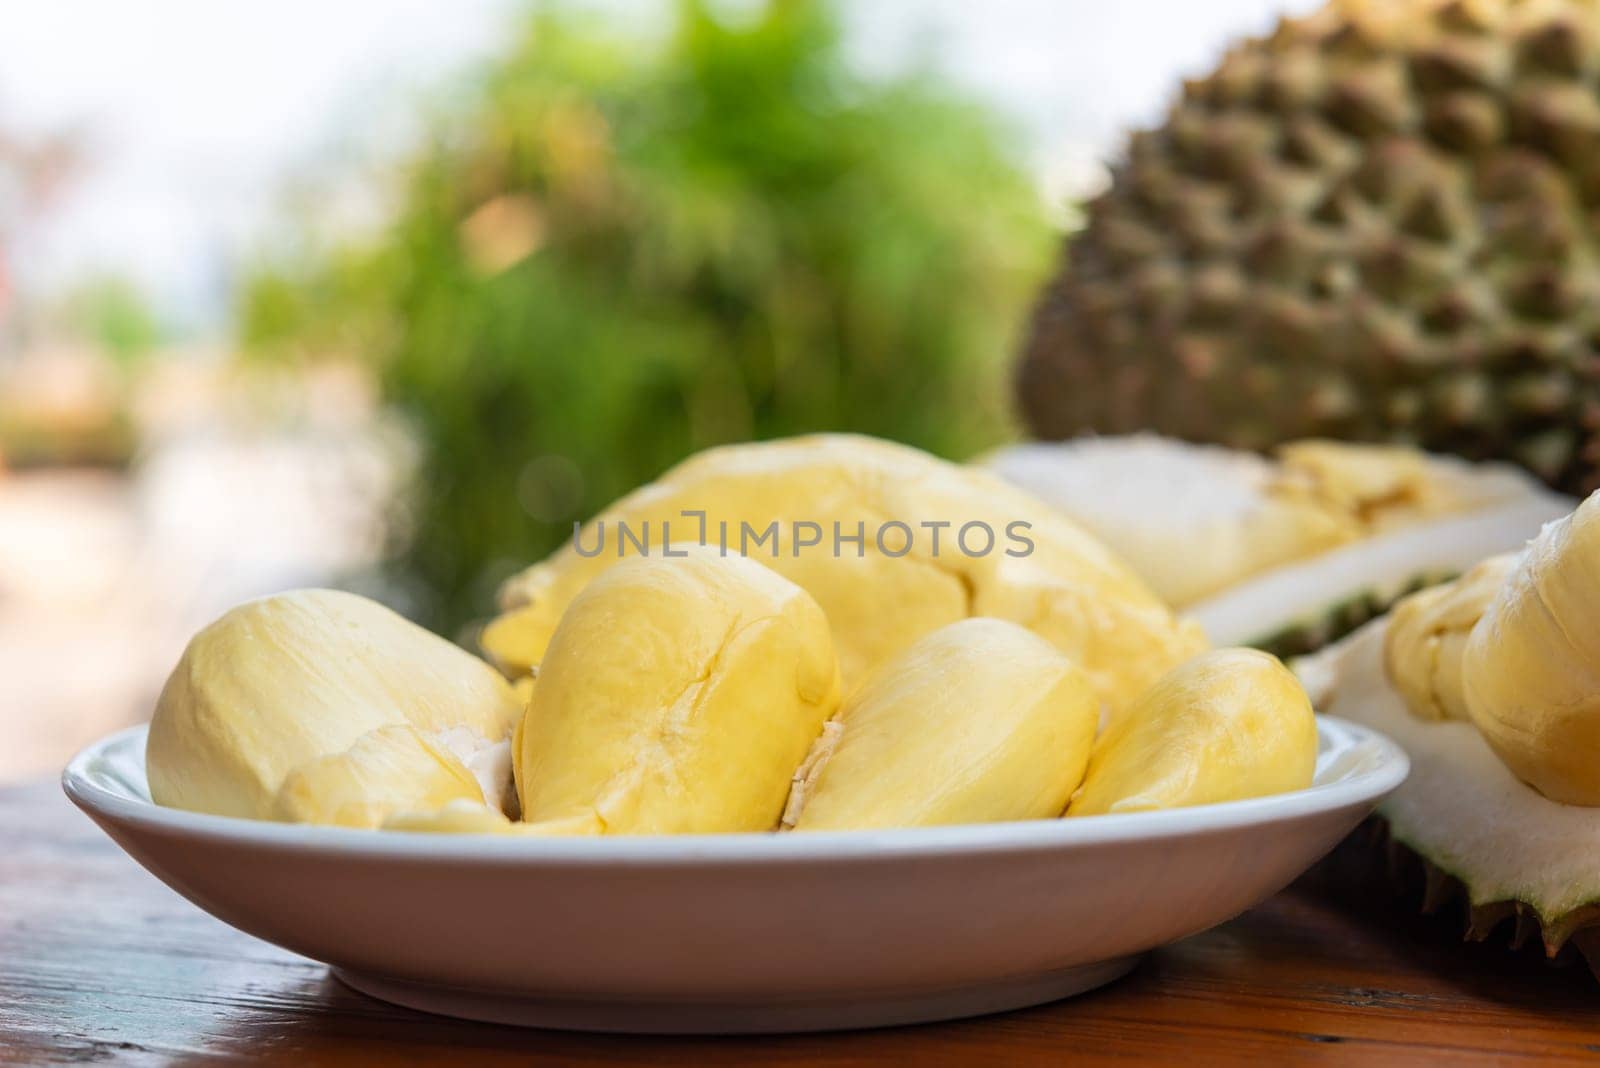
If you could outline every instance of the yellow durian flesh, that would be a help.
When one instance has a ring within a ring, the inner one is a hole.
[[[1462,662],[1471,631],[1516,564],[1516,554],[1507,554],[1485,560],[1454,581],[1421,590],[1402,599],[1391,612],[1384,643],[1384,671],[1412,714],[1426,720],[1465,720],[1469,718],[1462,681]]]
[[[214,814],[273,819],[279,790],[290,773],[321,758],[347,752],[363,735],[388,725],[410,725],[426,735],[463,727],[490,743],[506,738],[523,708],[504,679],[487,663],[377,604],[352,594],[326,590],[301,590],[257,600],[231,610],[192,639],[161,693],[150,727],[145,761],[152,799],[160,804]]]
[[[923,637],[875,672],[852,694],[797,779],[785,822],[800,831],[924,826],[1056,817],[1083,776],[1099,715],[1099,702],[1088,677],[1048,642],[1015,623],[975,617],[953,623]]]
[[[966,617],[988,615],[1017,621],[1055,643],[1087,672],[1103,698],[1115,705],[1129,700],[1169,667],[1205,646],[1198,627],[1178,619],[1128,567],[1066,517],[986,471],[951,464],[904,446],[852,435],[823,435],[709,449],[612,505],[585,525],[578,544],[604,547],[598,556],[582,556],[571,544],[509,581],[500,593],[504,614],[484,631],[483,647],[506,670],[517,674],[540,662],[565,608],[592,579],[618,563],[618,523],[652,530],[656,555],[665,529],[677,546],[700,537],[699,521],[683,512],[704,512],[707,541],[717,544],[725,521],[731,551],[739,552],[742,522],[758,535],[777,522],[777,541],[743,545],[749,557],[796,582],[818,601],[833,627],[844,682],[852,687],[876,667],[928,632]],[[998,542],[992,551],[969,557],[956,543],[962,524],[987,522]],[[813,522],[823,527],[823,546],[795,546],[792,523]],[[905,539],[897,527],[886,530],[884,552],[874,543],[880,525],[906,523],[913,535],[910,552],[897,557]],[[865,527],[865,545],[832,552],[835,522],[846,537]],[[1011,523],[1034,545],[1028,556],[1008,556],[1022,544],[1006,537]],[[941,537],[938,554],[933,553],[932,531]]]
[[[436,809],[456,800],[487,807],[479,782],[461,761],[408,724],[392,724],[364,734],[346,751],[318,758],[291,771],[278,792],[272,813],[278,820],[357,827],[377,827],[399,812]]]
[[[1309,787],[1315,771],[1317,740],[1314,712],[1300,682],[1274,656],[1251,649],[1222,649],[1201,654],[1167,673],[1122,714],[1113,718],[1095,744],[1082,785],[1068,808],[1068,816],[1146,811],[1244,799]]]
[[[1513,773],[1552,800],[1577,805],[1600,805],[1600,497],[1591,496],[1570,516],[1548,525],[1527,549],[1471,633],[1462,662],[1462,684],[1470,717],[1490,746]]]
[[[1397,528],[1519,500],[1532,492],[1527,475],[1502,465],[1469,463],[1454,457],[1434,455],[1409,447],[1309,439],[1284,445],[1277,450],[1280,471],[1269,492],[1279,500],[1311,503],[1348,525],[1352,538],[1367,537]]]
[[[779,823],[793,770],[840,701],[838,671],[827,620],[811,596],[776,573],[746,560],[697,549],[687,558],[635,557],[605,572],[573,599],[544,654],[516,753],[523,819],[531,823],[590,821],[599,833],[679,833],[771,830]]]
[[[588,836],[600,833],[601,828],[592,814],[582,815],[571,819],[526,823],[511,819],[492,806],[466,798],[453,798],[434,808],[421,808],[398,811],[387,817],[381,825],[385,830],[457,834],[490,834],[537,837]]]

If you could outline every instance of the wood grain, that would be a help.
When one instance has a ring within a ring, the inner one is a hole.
[[[570,1035],[459,1022],[393,1008],[345,989],[316,964],[233,931],[191,906],[132,863],[66,802],[53,782],[0,790],[0,1064],[202,1064],[240,1061],[305,1064],[603,1063],[612,1065],[677,1060],[698,1064],[915,1062],[924,1065],[994,1059],[1008,1064],[1119,1063],[1412,1064],[1442,1058],[1460,1064],[1600,1063],[1600,988],[1583,968],[1554,969],[1532,956],[1458,941],[1448,920],[1416,921],[1388,901],[1350,902],[1310,879],[1223,927],[1155,953],[1127,979],[1072,1001],[972,1021],[846,1034],[736,1039],[668,1039]]]

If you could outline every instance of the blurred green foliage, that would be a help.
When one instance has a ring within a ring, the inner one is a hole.
[[[487,612],[498,579],[560,545],[580,520],[691,452],[714,444],[821,430],[867,431],[961,458],[1008,434],[1003,378],[1015,331],[1053,245],[1039,202],[995,116],[923,73],[871,80],[847,64],[834,15],[823,3],[778,0],[725,21],[701,0],[682,0],[666,37],[631,36],[560,8],[536,8],[513,44],[435,124],[429,142],[405,164],[400,208],[376,241],[334,248],[260,274],[249,287],[242,319],[247,350],[276,356],[355,351],[375,362],[385,398],[408,416],[423,446],[419,479],[394,548],[393,575],[414,614],[447,631]]]
[[[165,338],[165,333],[144,292],[133,281],[118,275],[95,276],[79,284],[68,293],[58,314],[68,332],[91,342],[122,368],[129,368],[151,354]]]

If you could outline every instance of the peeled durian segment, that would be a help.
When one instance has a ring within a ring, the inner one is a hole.
[[[1309,700],[1296,677],[1274,657],[1253,649],[1224,649],[1204,653],[1169,672],[1124,713],[1112,719],[1096,744],[1081,788],[1071,801],[1068,816],[1145,811],[1251,798],[1306,788],[1313,780],[1317,745],[1315,717]]]
[[[1423,719],[1467,720],[1468,714],[1462,683],[1462,660],[1471,631],[1512,570],[1518,557],[1507,553],[1479,563],[1459,579],[1414,593],[1398,602],[1390,614],[1384,649],[1384,663],[1389,679],[1404,698],[1409,711]]]
[[[950,624],[922,638],[879,669],[851,695],[797,777],[785,823],[800,831],[924,826],[1056,817],[1062,813],[1086,766],[1099,715],[1099,703],[1089,678],[1048,642],[1015,623],[975,617]]]
[[[450,799],[435,807],[403,809],[388,815],[381,825],[386,830],[412,831],[442,833],[469,833],[514,834],[521,825],[487,804],[467,798]]]
[[[520,734],[518,760],[523,819],[533,822],[593,819],[598,832],[629,834],[758,831],[775,829],[782,814],[792,772],[839,703],[838,669],[826,617],[813,599],[795,584],[748,560],[698,549],[686,558],[634,557],[603,573],[573,599],[550,642]]]
[[[1462,662],[1462,681],[1468,712],[1487,742],[1516,775],[1551,799],[1576,805],[1600,806],[1600,495],[1591,496],[1570,516],[1547,526],[1527,549],[1472,631]]]
[[[149,730],[146,763],[152,798],[156,803],[208,813],[264,819],[273,818],[277,795],[289,773],[322,757],[345,753],[364,735],[387,725],[411,725],[426,734],[462,727],[490,742],[507,737],[522,708],[506,681],[490,665],[366,598],[330,590],[301,590],[257,600],[232,609],[193,638],[163,689]]]
[[[473,773],[442,745],[434,744],[409,724],[394,724],[364,734],[346,751],[316,759],[295,769],[287,776],[276,798],[272,815],[282,821],[376,828],[397,812],[434,809],[456,800],[485,805],[485,795]]]
[[[1530,477],[1501,465],[1471,464],[1402,447],[1358,445],[1312,440],[1284,445],[1275,461],[1251,452],[1139,434],[1015,445],[987,457],[986,466],[1061,510],[1117,551],[1169,604],[1187,606],[1254,576],[1388,531],[1523,500],[1540,492]]]
[[[540,662],[564,609],[593,578],[618,563],[618,545],[637,551],[618,537],[618,524],[651,531],[657,556],[666,531],[676,547],[700,539],[699,521],[682,513],[705,513],[705,540],[720,546],[725,527],[730,553],[741,552],[802,586],[820,603],[834,631],[843,680],[848,687],[926,633],[968,616],[989,615],[1017,621],[1054,642],[1088,672],[1105,700],[1128,701],[1164,670],[1205,646],[1197,628],[1180,621],[1113,552],[1051,508],[986,471],[953,465],[908,447],[853,435],[822,435],[713,449],[696,455],[592,518],[579,534],[579,544],[599,554],[583,556],[571,544],[509,581],[500,592],[504,614],[483,633],[484,649],[514,674]],[[822,545],[802,547],[794,525],[813,522],[821,528]],[[987,524],[997,544],[986,553],[981,528],[972,528],[964,553],[957,541],[968,523]],[[834,523],[845,538],[865,533],[860,549],[847,541],[835,552]],[[741,540],[744,524],[757,537],[776,524],[773,541]]]
[[[502,812],[488,805],[463,798],[449,800],[436,808],[401,811],[388,817],[381,826],[386,830],[458,834],[490,834],[537,837],[582,837],[600,833],[601,828],[592,813],[570,819],[527,823],[510,819]]]

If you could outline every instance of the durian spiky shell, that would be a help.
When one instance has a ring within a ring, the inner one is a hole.
[[[1547,959],[1561,964],[1579,957],[1600,980],[1600,905],[1586,905],[1566,916],[1562,927],[1547,926],[1534,908],[1513,898],[1474,904],[1466,883],[1394,836],[1388,822],[1379,815],[1368,818],[1321,863],[1310,878],[1326,882],[1346,893],[1367,896],[1375,886],[1387,886],[1402,902],[1426,915],[1456,913],[1463,940],[1498,945],[1515,952],[1536,948]]]
[[[1027,420],[1041,437],[1151,429],[1193,440],[1256,448],[1307,435],[1412,443],[1473,458],[1512,458],[1563,489],[1588,491],[1600,478],[1600,2],[1590,0],[1376,0],[1335,4],[1235,48],[1209,76],[1188,83],[1163,127],[1135,135],[1108,191],[1088,205],[1086,226],[1069,243],[1064,267],[1042,296],[1019,373],[1018,394]]]

